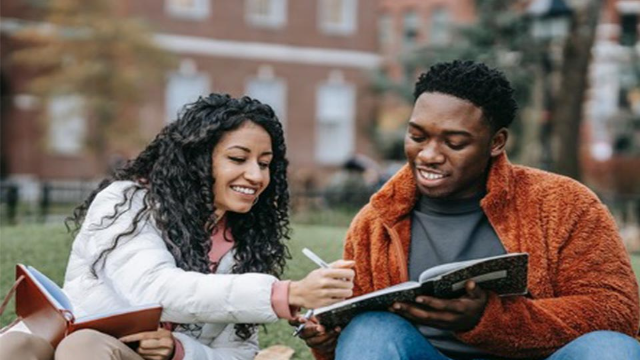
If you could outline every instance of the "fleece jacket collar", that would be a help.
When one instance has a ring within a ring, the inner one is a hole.
[[[371,199],[371,205],[378,216],[387,227],[391,227],[408,216],[416,204],[418,197],[417,185],[411,168],[409,164],[405,164]],[[494,213],[500,210],[503,205],[507,202],[513,192],[511,191],[512,185],[511,166],[505,153],[504,153],[493,159],[487,182],[487,195],[481,200],[481,205],[486,214],[489,212]]]

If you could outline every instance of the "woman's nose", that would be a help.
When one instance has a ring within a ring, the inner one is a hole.
[[[248,180],[253,183],[257,183],[261,182],[263,178],[263,174],[259,165],[260,164],[251,164],[245,169],[244,176],[244,177]]]

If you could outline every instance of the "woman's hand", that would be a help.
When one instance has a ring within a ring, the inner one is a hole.
[[[289,288],[289,305],[312,309],[329,305],[344,300],[352,296],[353,292],[353,279],[356,272],[352,269],[355,265],[354,261],[339,260],[331,264],[331,267],[327,269],[318,269],[311,272],[303,279],[298,281],[292,281]]]
[[[156,331],[137,333],[120,338],[120,341],[126,343],[140,341],[139,345],[136,352],[143,358],[147,360],[166,360],[171,359],[174,353],[175,347],[174,339],[172,335],[171,331],[161,328]]]

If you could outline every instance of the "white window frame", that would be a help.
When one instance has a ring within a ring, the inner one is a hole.
[[[178,6],[174,1],[170,0],[165,0],[165,12],[173,17],[182,19],[191,20],[202,20],[206,19],[210,16],[211,8],[210,0],[193,0],[193,7],[189,8]]]
[[[196,101],[201,96],[205,96],[209,95],[211,87],[211,82],[209,76],[205,73],[198,72],[186,73],[179,71],[177,71],[169,74],[165,91],[165,120],[167,124],[175,121],[185,105]],[[202,81],[205,86],[201,89],[194,88],[193,94],[185,94],[179,102],[171,101],[174,96],[172,87],[174,82],[182,79],[191,78]]]
[[[258,76],[247,79],[245,86],[245,92],[248,96],[258,100],[263,103],[271,106],[283,126],[283,130],[285,130],[287,126],[287,95],[288,91],[286,81],[281,78],[272,77],[268,78]],[[266,99],[252,92],[251,87],[254,82],[272,82],[281,90],[281,99],[279,99],[280,104],[273,104],[269,103],[269,100],[263,100]]]
[[[355,150],[356,95],[356,89],[354,85],[343,82],[336,82],[330,81],[319,84],[316,90],[316,101],[315,124],[316,128],[315,135],[315,158],[317,162],[323,165],[341,165],[351,157]],[[336,149],[323,143],[321,126],[342,126],[345,133],[343,139],[337,140],[347,144],[341,153],[337,153]],[[336,87],[341,87],[347,91],[345,98],[347,99],[347,106],[327,106],[322,98],[324,91],[329,91]],[[344,109],[344,114],[340,117],[323,117],[323,108],[340,109]]]
[[[334,35],[350,35],[355,33],[358,26],[357,27],[358,0],[340,0],[342,4],[343,19],[342,23],[335,23],[327,22],[325,14],[328,10],[328,2],[333,0],[318,0],[318,22],[320,30],[327,34]]]
[[[87,122],[84,104],[84,99],[78,95],[61,95],[50,98],[47,105],[48,133],[48,149],[53,153],[58,155],[73,156],[80,155],[83,151],[85,145],[87,133]]]
[[[390,48],[393,43],[394,39],[394,19],[392,15],[388,13],[383,13],[378,19],[378,38],[380,49],[385,49]]]
[[[410,50],[415,48],[418,44],[420,33],[421,22],[420,13],[415,9],[411,9],[403,13],[402,20],[403,18],[402,27],[402,46],[404,50]],[[409,29],[408,22],[410,16],[412,16],[412,21],[415,21],[415,24],[410,25],[412,26],[411,30],[415,31],[415,37],[413,40],[414,42],[410,44],[407,42],[407,38],[406,36]]]
[[[451,25],[452,21],[451,11],[445,7],[438,7],[434,8],[430,15],[429,22],[429,43],[436,45],[443,45],[447,44],[451,41],[452,35],[451,33],[452,29]],[[444,20],[439,20],[439,24],[436,23],[437,18],[436,17],[440,14],[445,14]],[[434,31],[434,29],[437,29],[437,25],[443,25],[446,30],[438,30]],[[436,39],[435,35],[437,31],[438,36]]]
[[[287,25],[287,18],[288,0],[245,0],[245,20],[251,25],[256,27],[271,28],[281,28]],[[270,4],[270,14],[262,14],[254,13],[251,11],[254,5],[258,1],[268,1]]]

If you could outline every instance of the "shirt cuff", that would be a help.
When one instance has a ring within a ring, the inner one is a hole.
[[[287,280],[285,281],[278,281],[273,284],[271,296],[271,303],[274,311],[279,318],[289,319],[293,319],[297,315],[299,308],[294,306],[290,306],[288,301],[289,297],[289,286],[291,281]]]
[[[179,339],[173,337],[174,341],[174,354],[171,360],[183,360],[183,359],[185,355],[184,347]]]

